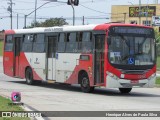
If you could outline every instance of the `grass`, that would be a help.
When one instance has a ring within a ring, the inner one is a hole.
[[[156,84],[160,85],[160,76],[158,79],[157,77]]]
[[[14,105],[10,105],[8,104],[13,102],[9,99],[4,98],[0,96],[0,111],[24,111],[21,107]],[[0,118],[0,120],[30,120],[30,118],[24,118],[16,117],[10,118],[4,117],[6,118]]]
[[[157,67],[160,71],[160,56],[158,56],[157,59]]]
[[[3,54],[3,41],[0,41],[0,56],[4,55]]]

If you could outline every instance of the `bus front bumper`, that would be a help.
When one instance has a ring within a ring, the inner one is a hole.
[[[150,88],[154,87],[156,79],[156,75],[148,79],[143,79],[135,81],[130,80],[126,79],[116,79],[108,75],[106,78],[106,87],[109,88],[135,88],[139,87],[146,88]]]

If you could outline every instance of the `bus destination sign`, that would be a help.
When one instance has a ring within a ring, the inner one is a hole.
[[[134,27],[114,27],[113,30],[114,33],[121,33],[134,34],[150,34],[153,32],[151,31],[153,30],[144,28]]]

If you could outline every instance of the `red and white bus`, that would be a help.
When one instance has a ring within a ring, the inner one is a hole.
[[[154,29],[150,27],[136,25],[132,24],[110,23],[95,25],[73,26],[54,27],[42,28],[25,29],[11,30],[5,30],[4,58],[3,56],[4,73],[9,76],[25,79],[27,84],[33,84],[37,81],[53,83],[80,84],[83,92],[92,92],[95,87],[118,88],[121,93],[129,93],[133,87],[153,87],[155,82],[156,74],[156,61],[155,44]]]

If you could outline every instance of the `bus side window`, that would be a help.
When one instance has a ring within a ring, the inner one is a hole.
[[[60,33],[58,42],[58,46],[57,51],[61,53],[62,51],[62,54],[65,50],[65,45],[66,41],[65,43],[66,39],[66,34],[64,33]]]
[[[79,37],[78,35],[79,41],[78,39],[79,43],[79,48],[78,48],[81,53],[82,51],[82,40],[83,32],[79,32]]]
[[[67,33],[67,39],[66,48],[66,52],[73,53],[73,52],[77,52],[78,48],[78,46],[77,33],[75,32],[73,33]]]
[[[40,53],[46,52],[45,51],[45,41],[44,43],[45,39],[44,41],[45,37],[44,34],[37,34],[35,35],[34,36],[33,48],[33,52]]]
[[[8,35],[6,36],[5,45],[5,49],[3,50],[8,51],[12,51],[13,49],[13,36],[12,35]]]
[[[25,52],[32,52],[32,47],[34,39],[34,36],[32,35],[25,35],[23,44],[22,45],[22,51]]]
[[[82,43],[81,48],[82,52],[87,53],[91,53],[92,51],[92,33],[90,32],[83,32],[82,39]]]

